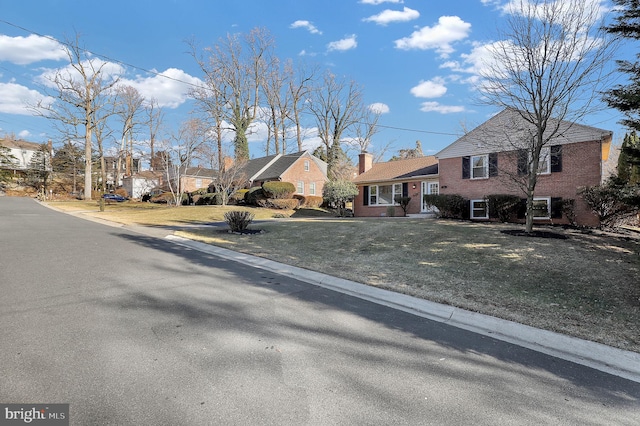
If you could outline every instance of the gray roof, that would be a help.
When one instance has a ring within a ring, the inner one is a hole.
[[[435,155],[438,159],[453,158],[465,156],[486,154],[494,152],[511,151],[527,147],[528,142],[535,133],[534,126],[523,118],[524,112],[511,108],[507,108],[446,147]],[[550,145],[558,145],[591,141],[604,141],[612,139],[612,132],[610,131],[567,121],[550,119],[544,137]],[[551,133],[557,128],[556,134]]]
[[[326,176],[327,164],[323,161],[314,156],[308,151],[300,151],[300,152],[288,154],[280,154],[249,160],[245,166],[244,170],[250,181],[266,181],[278,179],[292,166],[302,157],[308,157],[318,165]]]

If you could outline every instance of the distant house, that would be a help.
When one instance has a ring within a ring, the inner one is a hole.
[[[430,213],[429,207],[423,204],[424,194],[437,194],[439,190],[439,169],[438,160],[433,156],[428,156],[384,162],[374,163],[371,154],[363,153],[359,155],[358,174],[353,181],[360,191],[353,202],[354,217],[363,217],[386,216],[388,206],[397,206],[396,197],[412,197],[408,207],[407,214],[419,214]],[[396,214],[402,214],[397,210]]]
[[[295,185],[297,194],[309,196],[322,196],[324,184],[327,180],[327,164],[307,151],[296,152],[298,153],[286,154],[278,154],[249,160],[244,167],[243,171],[247,181],[247,187],[259,186],[268,181],[278,181],[289,182]]]
[[[180,171],[180,188],[185,192],[191,192],[202,189],[208,188],[214,181],[218,174],[217,170],[201,167],[190,167],[184,168]]]
[[[21,140],[7,139],[0,139],[0,146],[4,147],[9,161],[1,161],[0,168],[7,170],[11,170],[15,173],[28,171],[36,163],[44,164],[49,172],[51,169],[52,146],[50,142],[46,144],[41,144],[29,142]],[[38,162],[36,159],[38,155],[45,155],[44,161]]]
[[[485,197],[494,194],[511,194],[524,198],[524,192],[517,184],[518,179],[522,180],[527,173],[529,157],[525,146],[535,132],[531,125],[524,121],[517,110],[506,109],[446,147],[435,155],[439,162],[440,194],[457,194],[469,200],[470,219],[487,220],[491,217]],[[574,200],[575,222],[580,225],[597,226],[598,220],[578,194],[579,187],[601,184],[603,163],[608,158],[612,137],[611,131],[564,121],[549,122],[549,128],[559,128],[557,133],[542,150],[534,201],[534,214],[537,223],[569,223],[562,209],[564,200]]]
[[[127,192],[130,197],[138,199],[142,198],[144,194],[149,194],[152,190],[161,186],[162,182],[163,173],[151,171],[143,171],[130,176],[126,176],[122,178],[123,187]]]

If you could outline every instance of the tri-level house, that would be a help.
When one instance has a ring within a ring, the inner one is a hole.
[[[439,164],[439,189],[441,194],[458,194],[469,200],[470,216],[472,220],[489,220],[487,196],[494,194],[510,194],[525,198],[522,184],[527,174],[530,161],[530,150],[526,149],[535,132],[531,124],[526,122],[517,110],[505,109],[436,154]],[[577,225],[598,226],[598,220],[578,193],[581,187],[601,184],[603,177],[603,163],[608,157],[612,139],[611,131],[564,121],[550,120],[548,129],[557,129],[555,136],[551,137],[542,149],[534,197],[534,218],[537,223],[568,223],[569,219],[562,209],[563,200],[573,200],[573,219]]]

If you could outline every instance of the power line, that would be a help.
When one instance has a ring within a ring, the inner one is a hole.
[[[151,70],[132,64],[101,54],[76,46],[76,47],[84,52],[99,58],[150,74],[159,77],[194,87],[199,88],[196,84],[165,75],[156,71]],[[447,136],[459,136],[457,133],[437,132],[419,129],[413,129],[401,127],[376,124],[378,128],[409,132]],[[45,38],[68,47],[74,47],[70,43],[60,41],[51,36],[45,35],[16,24],[0,19],[0,22],[25,32]]]

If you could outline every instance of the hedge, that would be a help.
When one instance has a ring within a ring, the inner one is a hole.
[[[424,195],[424,201],[427,205],[437,207],[439,217],[447,218],[468,219],[470,214],[469,200],[468,200],[461,196],[456,194],[440,194],[436,195],[432,194]]]
[[[262,187],[265,197],[271,199],[291,199],[296,190],[295,184],[288,182],[271,181],[263,183]]]

